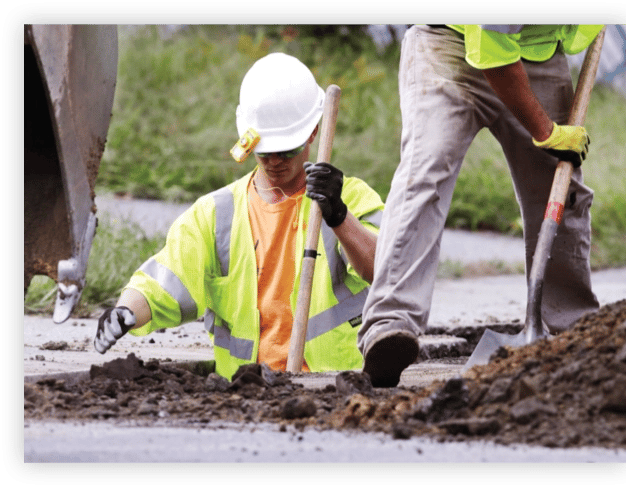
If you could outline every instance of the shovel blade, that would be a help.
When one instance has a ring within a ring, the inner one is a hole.
[[[462,371],[464,373],[472,367],[476,365],[486,365],[489,361],[490,357],[502,346],[507,346],[515,348],[526,345],[527,341],[524,331],[514,335],[495,332],[489,329],[486,329],[470,357],[466,363]]]

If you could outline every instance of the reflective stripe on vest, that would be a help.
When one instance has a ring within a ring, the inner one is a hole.
[[[321,230],[332,282],[333,292],[337,300],[338,304],[310,318],[308,323],[306,341],[313,339],[339,326],[347,321],[360,317],[369,289],[366,288],[354,296],[344,282],[347,259],[336,252],[337,238],[332,229],[322,221]],[[232,224],[234,213],[234,196],[228,186],[212,192],[215,204],[215,237],[217,254],[224,277],[228,274],[230,254],[230,243]],[[243,359],[252,360],[253,341],[240,338],[232,337],[228,328],[215,325],[215,315],[212,310],[207,309],[204,316],[206,330],[214,335],[215,345],[229,350],[232,356]],[[361,218],[379,227],[382,220],[382,211],[378,211]]]
[[[373,224],[379,228],[380,228],[382,222],[382,218],[383,212],[379,210],[364,216],[360,218],[360,220],[364,220],[368,222]]]
[[[217,254],[223,276],[227,276],[230,262],[230,247],[232,223],[234,212],[234,197],[232,192],[228,187],[224,187],[211,193],[214,200],[215,208],[215,238]]]
[[[361,316],[363,307],[369,290],[368,286],[354,296],[344,282],[346,271],[346,266],[342,259],[336,251],[337,239],[334,231],[322,220],[321,232],[331,277],[333,292],[338,302],[335,306],[319,313],[309,319],[307,328],[306,341],[311,340],[339,326],[345,322]]]
[[[341,257],[336,253],[337,238],[334,231],[322,220],[321,231],[332,281],[333,291],[337,300],[338,304],[310,318],[308,322],[306,340],[311,340],[339,326],[345,322],[360,318],[369,290],[368,286],[354,296],[344,282],[347,260],[344,252],[341,248]],[[377,211],[359,218],[380,227],[382,220],[383,211]]]
[[[169,269],[163,265],[157,262],[154,258],[150,258],[138,269],[157,281],[161,287],[175,299],[180,307],[181,323],[188,322],[197,319],[197,308],[195,302],[187,289],[176,275]]]
[[[231,356],[244,360],[252,360],[252,355],[255,341],[241,338],[233,337],[228,328],[215,325],[215,313],[211,310],[207,308],[204,315],[204,325],[206,330],[213,335],[214,341],[214,345],[228,350]]]
[[[228,187],[224,187],[211,193],[215,206],[215,238],[217,255],[223,277],[228,275],[230,260],[230,247],[232,224],[234,213],[234,194]],[[255,341],[241,338],[233,337],[228,326],[215,326],[215,313],[207,307],[204,316],[205,329],[213,335],[214,345],[228,350],[231,356],[244,360],[251,360]]]

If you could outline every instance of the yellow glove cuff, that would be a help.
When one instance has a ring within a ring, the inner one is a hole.
[[[545,141],[539,142],[533,138],[532,140],[534,145],[540,148],[575,151],[579,153],[583,152],[588,142],[588,137],[586,129],[581,126],[571,126],[565,125],[561,126],[553,122],[553,129],[551,135]]]

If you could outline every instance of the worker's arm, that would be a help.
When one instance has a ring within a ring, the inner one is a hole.
[[[123,291],[115,307],[107,308],[99,318],[98,327],[94,341],[94,347],[98,352],[103,354],[123,336],[132,329],[139,328],[151,320],[151,313],[149,304],[142,294],[135,290],[130,288]]]
[[[377,235],[366,228],[349,210],[343,223],[333,229],[350,263],[361,277],[368,282],[371,283],[373,279],[374,259],[377,239]]]
[[[485,77],[497,95],[531,135],[535,145],[561,160],[568,160],[576,167],[580,166],[588,151],[589,138],[584,127],[559,125],[552,121],[532,90],[526,71],[521,60],[511,64],[482,70]]]
[[[550,135],[553,128],[553,123],[532,90],[526,71],[521,61],[515,63],[483,70],[484,76],[498,96],[507,107],[537,141],[545,141]]]
[[[126,288],[122,293],[115,307],[126,306],[131,310],[135,316],[136,322],[132,329],[140,328],[141,327],[151,320],[151,311],[148,303],[144,296],[138,291],[131,288]]]
[[[321,162],[313,164],[307,162],[303,165],[306,173],[306,182],[307,196],[317,201],[324,219],[328,226],[332,228],[345,252],[349,262],[360,276],[370,283],[373,278],[374,259],[377,236],[362,225],[356,217],[349,212],[341,197],[343,185],[343,172],[329,163]]]

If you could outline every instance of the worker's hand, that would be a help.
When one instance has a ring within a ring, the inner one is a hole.
[[[135,317],[131,310],[123,305],[119,307],[111,308],[106,309],[99,319],[97,332],[94,342],[94,347],[99,353],[103,354],[135,325],[136,321]]]
[[[559,159],[571,162],[575,168],[580,167],[587,154],[590,141],[586,129],[581,126],[558,125],[554,123],[552,132],[549,138],[542,142],[538,142],[533,138],[533,144]]]
[[[307,162],[303,165],[306,173],[306,196],[317,201],[321,210],[322,216],[329,227],[335,227],[340,225],[345,219],[347,215],[347,208],[341,198],[341,194],[343,185],[343,172],[328,163],[322,162],[314,164]]]

